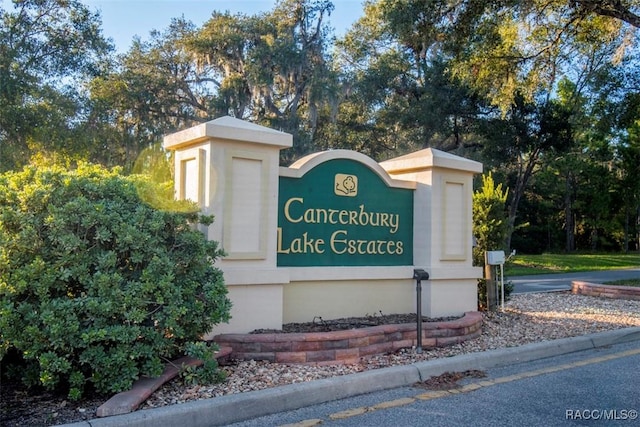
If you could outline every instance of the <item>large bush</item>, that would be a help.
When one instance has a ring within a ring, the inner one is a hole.
[[[506,202],[508,194],[508,190],[502,188],[502,184],[495,184],[494,180],[491,173],[482,176],[482,186],[473,193],[473,234],[476,240],[473,250],[473,259],[474,265],[480,266],[484,266],[484,255],[486,251],[501,250],[509,251],[505,244],[509,229],[508,216],[506,212]]]
[[[230,307],[221,271],[212,264],[221,253],[216,243],[207,240],[196,227],[201,217],[193,211],[176,210],[178,204],[162,197],[161,190],[140,176],[126,176],[94,166],[84,165],[70,172],[57,168],[26,168],[23,172],[0,175],[0,359],[7,365],[7,354],[21,358],[20,378],[28,384],[67,388],[70,398],[79,398],[88,381],[100,392],[117,392],[127,389],[140,376],[158,376],[167,360],[185,353],[207,359],[205,373],[212,374],[216,367],[212,353],[200,339],[215,324],[228,320]],[[149,198],[162,203],[165,209],[150,206]],[[3,372],[17,371],[5,365]]]
[[[473,234],[476,240],[476,244],[473,248],[473,264],[477,266],[485,266],[485,252],[495,250],[507,250],[505,243],[509,231],[508,217],[506,210],[506,202],[509,190],[503,190],[502,184],[496,185],[490,171],[489,175],[482,175],[482,187],[473,193]],[[489,309],[489,304],[487,292],[487,278],[478,280],[478,309],[483,310]],[[513,289],[513,285],[509,282],[504,285],[505,300],[508,300]]]

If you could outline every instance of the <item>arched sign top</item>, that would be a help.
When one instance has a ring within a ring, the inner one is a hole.
[[[308,156],[295,163],[292,168],[281,168],[279,183],[278,208],[277,265],[291,267],[331,266],[372,266],[413,265],[413,195],[416,183],[392,179],[380,166],[367,156],[348,150],[335,150]]]
[[[356,151],[339,149],[314,153],[306,156],[298,160],[288,167],[280,167],[280,177],[300,178],[317,166],[328,161],[339,159],[346,159],[361,163],[365,165],[379,176],[385,183],[388,187],[410,189],[416,189],[416,182],[393,179],[379,164],[369,157]]]

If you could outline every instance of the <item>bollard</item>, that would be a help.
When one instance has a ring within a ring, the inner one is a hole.
[[[416,305],[417,317],[416,315],[417,331],[416,353],[421,354],[422,352],[422,318],[421,295],[422,290],[421,281],[424,280],[429,280],[429,273],[422,269],[414,269],[414,273],[413,278],[416,279],[416,299],[417,297]]]

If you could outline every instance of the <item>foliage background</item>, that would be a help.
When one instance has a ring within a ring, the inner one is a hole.
[[[510,0],[497,2],[436,0],[373,0],[363,3],[364,15],[339,39],[331,29],[332,2],[328,0],[279,0],[270,11],[248,15],[212,10],[211,18],[199,27],[177,16],[169,26],[134,41],[129,51],[118,55],[102,34],[100,15],[77,0],[14,0],[11,8],[0,9],[0,171],[19,170],[37,157],[64,164],[82,159],[131,172],[139,153],[157,145],[162,136],[227,114],[293,134],[294,147],[281,153],[283,165],[318,150],[341,148],[357,150],[380,161],[428,146],[482,162],[495,180],[509,190],[507,201],[509,227],[505,245],[522,252],[565,251],[640,251],[640,113],[638,35],[640,4],[637,0],[611,1]]]

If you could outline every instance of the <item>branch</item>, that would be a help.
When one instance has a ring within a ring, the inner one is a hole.
[[[640,28],[640,16],[635,13],[628,7],[623,5],[621,0],[574,0],[577,7],[582,10],[585,14],[590,13],[594,13],[598,15],[605,16],[621,20],[636,28]]]

